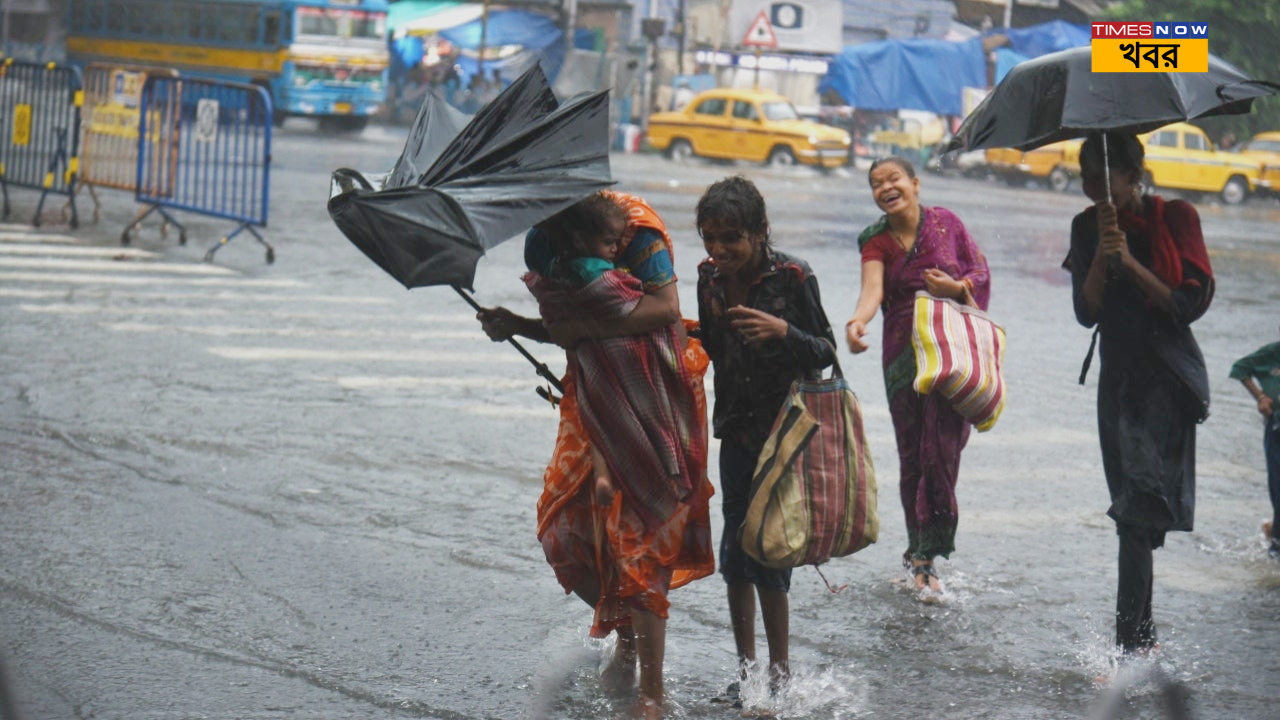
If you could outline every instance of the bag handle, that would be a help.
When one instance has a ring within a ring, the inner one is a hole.
[[[823,342],[827,344],[832,350],[832,354],[833,360],[831,377],[844,379],[838,356],[839,354],[838,350],[832,342],[826,338],[821,338]]]
[[[814,564],[813,566],[828,589],[833,594],[838,594],[848,587],[848,583],[846,583],[837,587],[833,587],[822,572],[818,565]]]

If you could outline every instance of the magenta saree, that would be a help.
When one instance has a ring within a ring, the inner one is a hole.
[[[961,452],[969,436],[970,424],[938,394],[920,396],[911,387],[917,370],[911,342],[912,318],[915,293],[925,289],[924,271],[938,267],[955,279],[969,281],[973,304],[986,311],[990,294],[990,277],[986,259],[958,217],[944,208],[922,207],[917,242],[908,254],[902,251],[890,233],[886,217],[864,230],[858,239],[863,261],[880,260],[885,264],[884,295],[883,368],[900,461],[900,492],[908,533],[908,555],[922,561],[940,555],[947,558],[953,550],[958,514],[955,490]]]

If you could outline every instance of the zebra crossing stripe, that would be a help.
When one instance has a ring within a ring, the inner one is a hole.
[[[514,353],[486,353],[419,350],[400,351],[380,350],[352,350],[242,346],[217,346],[206,348],[211,353],[224,359],[247,361],[324,361],[350,363],[363,362],[459,363],[464,363],[469,366],[479,363],[511,363],[516,364],[528,362],[521,356]]]
[[[160,256],[156,253],[135,248],[120,248],[94,247],[79,245],[52,245],[29,243],[15,243],[11,244],[0,244],[0,255],[42,255],[64,257],[99,257],[115,259],[148,259]]]
[[[209,264],[192,264],[153,262],[131,262],[125,263],[100,260],[83,260],[50,258],[0,257],[0,267],[43,270],[52,269],[75,271],[95,271],[137,273],[169,273],[183,275],[239,276],[238,272],[222,267]]]
[[[95,274],[6,271],[0,271],[0,281],[87,285],[101,284],[108,285],[145,285],[152,286],[168,284],[179,284],[193,286],[204,286],[271,287],[280,288],[299,287],[303,285],[300,281],[284,279],[277,280],[246,278],[238,276],[230,277],[196,277],[172,278],[138,275],[114,275],[105,273]]]

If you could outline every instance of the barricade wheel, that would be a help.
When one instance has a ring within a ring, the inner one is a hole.
[[[275,259],[274,248],[268,248],[265,255],[267,265],[268,264],[273,264]]]

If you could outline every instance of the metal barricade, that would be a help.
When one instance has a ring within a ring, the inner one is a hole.
[[[253,85],[197,79],[149,77],[142,90],[136,173],[136,200],[150,206],[123,231],[122,242],[128,244],[131,230],[154,211],[180,229],[180,243],[186,244],[186,230],[168,211],[183,210],[239,222],[237,228],[208,250],[204,258],[211,261],[215,251],[246,230],[266,248],[266,262],[274,262],[274,250],[254,227],[265,227],[268,219],[272,103],[265,89]]]
[[[177,70],[122,65],[90,64],[83,71],[84,98],[80,173],[74,193],[87,188],[94,203],[94,221],[98,221],[101,204],[95,191],[96,187],[113,188],[132,192],[136,191],[138,143],[140,120],[141,93],[147,78],[153,76],[176,78],[180,75]]]
[[[81,111],[83,96],[80,71],[76,68],[53,63],[41,64],[5,59],[0,67],[0,130],[6,134],[0,140],[0,190],[3,194],[3,217],[7,219],[10,213],[9,186],[17,186],[40,190],[41,194],[32,224],[39,227],[45,200],[50,193],[70,196],[70,226],[77,227],[78,221],[72,192],[78,170]]]

